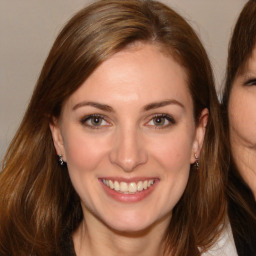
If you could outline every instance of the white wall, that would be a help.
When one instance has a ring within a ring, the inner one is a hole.
[[[44,61],[53,42],[60,29],[69,18],[78,10],[85,5],[93,1],[89,0],[0,0],[0,162],[20,122],[27,106],[34,86]],[[246,1],[241,0],[161,0],[172,7],[186,18],[197,31],[205,46],[211,59],[216,77],[216,83],[219,90],[221,84],[224,76],[227,53],[227,47],[230,33],[239,12]]]

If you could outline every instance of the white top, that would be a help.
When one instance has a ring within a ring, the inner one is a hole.
[[[201,255],[204,256],[238,256],[235,245],[231,229],[230,225],[227,225],[227,228],[225,229],[224,230],[220,237],[214,245],[206,252]]]

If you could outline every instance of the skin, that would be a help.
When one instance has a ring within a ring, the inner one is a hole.
[[[195,153],[199,156],[203,141],[208,114],[207,109],[203,110],[198,127],[195,126],[192,99],[187,86],[185,70],[171,57],[163,53],[160,48],[155,45],[145,44],[136,44],[114,55],[98,67],[73,95],[65,102],[60,119],[51,125],[51,129],[57,153],[62,155],[67,164],[72,184],[80,197],[83,213],[85,218],[73,236],[75,248],[77,255],[162,255],[162,239],[171,218],[173,208],[179,200],[185,189],[189,177],[190,167],[195,161]],[[150,194],[141,200],[134,202],[118,201],[105,192],[103,184],[98,180],[103,177],[129,180],[149,178],[155,177],[157,180]],[[95,127],[95,119],[87,117],[93,114],[100,115],[104,118],[99,125]],[[170,118],[160,116],[160,126],[156,121],[156,115],[168,115]]]
[[[232,154],[239,171],[244,180],[249,186],[253,192],[255,198],[256,200],[256,164],[255,166],[256,158],[256,109],[256,48],[254,48],[251,56],[246,64],[244,69],[235,78],[231,91],[228,109],[230,130],[230,137]]]

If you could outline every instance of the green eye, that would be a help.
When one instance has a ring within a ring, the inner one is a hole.
[[[103,120],[103,118],[101,117],[93,116],[95,117],[91,117],[90,121],[91,125],[96,126],[100,126],[102,124]]]
[[[156,117],[152,119],[153,122],[155,126],[164,126],[167,122],[168,124],[168,120],[164,117]]]
[[[86,126],[90,128],[99,128],[101,127],[111,125],[105,120],[104,116],[98,115],[91,115],[87,116],[81,120],[81,123]]]
[[[147,124],[149,126],[151,126],[157,128],[166,128],[172,125],[176,124],[176,122],[170,115],[164,114],[157,114],[159,115],[155,115]]]

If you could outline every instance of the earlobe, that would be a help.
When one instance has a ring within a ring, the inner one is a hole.
[[[51,131],[52,137],[54,144],[57,155],[62,155],[63,159],[64,157],[64,150],[63,139],[61,133],[60,127],[59,126],[58,121],[55,117],[52,122],[49,125]]]
[[[193,145],[192,149],[194,153],[197,153],[199,148],[199,144],[198,140],[195,140],[193,144]]]
[[[203,145],[206,129],[208,121],[209,113],[208,109],[206,108],[202,110],[198,125],[196,128],[195,139],[192,146],[191,163],[192,164],[196,162],[200,156],[201,149]]]

